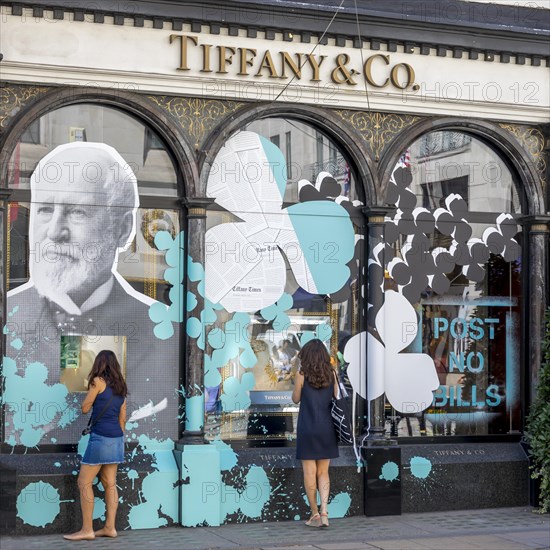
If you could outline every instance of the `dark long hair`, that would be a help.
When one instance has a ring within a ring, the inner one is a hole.
[[[300,351],[298,356],[301,364],[300,370],[309,384],[313,387],[318,389],[327,387],[334,383],[334,372],[330,360],[329,354],[325,346],[321,340],[314,339],[307,342]]]
[[[103,378],[108,386],[112,389],[114,394],[126,397],[128,393],[127,386],[122,374],[122,371],[120,365],[114,352],[107,350],[102,350],[97,354],[90,373],[88,379],[89,384],[93,385],[93,381],[96,377]]]

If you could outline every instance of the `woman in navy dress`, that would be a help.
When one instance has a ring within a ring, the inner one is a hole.
[[[338,442],[331,416],[331,404],[333,396],[337,396],[338,388],[335,373],[330,361],[330,356],[322,341],[315,339],[306,343],[299,353],[300,368],[296,375],[292,398],[295,403],[301,403],[298,417],[296,458],[302,461],[304,473],[304,484],[312,515],[305,525],[314,527],[329,526],[327,507],[330,489],[329,469],[330,459],[338,457]],[[317,489],[319,492],[321,501],[320,510],[317,504]]]
[[[116,537],[115,518],[118,505],[118,495],[116,480],[118,464],[124,462],[124,431],[126,420],[126,403],[127,387],[115,354],[109,350],[103,350],[98,353],[88,378],[89,390],[82,404],[82,410],[86,415],[92,408],[92,420],[90,438],[82,460],[78,480],[82,517],[82,529],[74,534],[63,536],[69,540],[92,540],[97,536]],[[92,523],[94,503],[93,480],[98,474],[105,491],[106,509],[106,522],[103,528],[94,532]]]

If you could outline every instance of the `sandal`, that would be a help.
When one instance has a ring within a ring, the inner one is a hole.
[[[328,517],[328,513],[320,513],[321,525],[321,527],[328,527],[329,525]]]
[[[309,520],[305,522],[305,525],[311,527],[321,527],[322,523],[321,520],[320,515],[321,514],[317,513],[311,516]]]

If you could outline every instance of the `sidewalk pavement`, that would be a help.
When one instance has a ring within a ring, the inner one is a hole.
[[[375,549],[394,550],[406,549],[425,550],[492,550],[550,549],[550,516],[533,513],[531,507],[507,508],[408,514],[398,516],[370,517],[360,516],[331,520],[329,528],[308,528],[302,521],[234,524],[217,527],[183,528],[175,527],[146,530],[122,531],[116,539],[99,538],[93,541],[72,542],[66,541],[59,535],[52,535],[25,537],[1,537],[0,545],[1,550],[40,548],[44,550],[54,549],[103,550],[154,548],[186,550],[225,549],[253,550],[371,550]]]

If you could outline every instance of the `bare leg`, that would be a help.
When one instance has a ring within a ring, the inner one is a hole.
[[[326,514],[327,512],[327,507],[329,498],[330,488],[329,467],[330,463],[330,459],[325,459],[321,460],[316,460],[316,479],[321,501],[320,512]]]
[[[106,464],[101,467],[100,478],[105,491],[106,511],[106,519],[105,526],[101,529],[95,532],[95,536],[117,537],[117,532],[115,526],[116,513],[118,506],[118,492],[116,484],[116,477],[118,464]]]
[[[80,471],[78,478],[78,486],[80,495],[80,499],[82,518],[82,527],[80,531],[69,535],[63,535],[66,540],[93,540],[95,537],[92,524],[93,519],[94,497],[93,488],[92,484],[102,465],[93,465],[81,464]]]
[[[317,479],[316,472],[317,468],[315,460],[302,460],[304,476],[304,485],[306,492],[312,515],[315,515],[319,513],[317,502]]]

